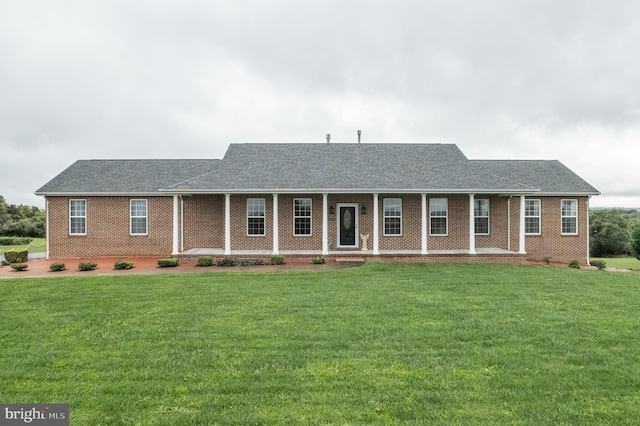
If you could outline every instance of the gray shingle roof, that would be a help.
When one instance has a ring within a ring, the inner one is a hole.
[[[585,181],[559,161],[555,160],[470,160],[474,165],[484,173],[505,177],[514,181],[525,182],[532,187],[539,188],[541,193],[550,194],[573,194],[598,195],[599,191]]]
[[[78,160],[35,192],[39,195],[62,194],[116,194],[155,193],[161,188],[166,187],[191,178],[215,171],[220,161],[216,159],[201,160],[178,159],[180,160]]]
[[[598,194],[596,190],[560,163],[556,161],[468,160],[455,144],[318,144],[231,144],[223,160],[88,160],[76,162],[37,191],[38,195],[67,194],[125,194],[165,192],[178,193],[213,192],[398,192],[460,192],[531,193],[539,191],[553,193]]]

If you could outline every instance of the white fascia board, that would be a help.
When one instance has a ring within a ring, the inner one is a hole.
[[[395,193],[410,193],[451,194],[455,193],[466,194],[506,194],[510,195],[517,194],[536,194],[540,193],[540,189],[534,189],[520,190],[514,189],[510,190],[498,189],[491,190],[483,189],[387,189],[322,189],[323,188],[307,189],[274,188],[272,189],[234,189],[220,190],[222,189],[208,190],[204,189],[179,191],[166,189],[160,189],[161,192],[169,194],[222,194],[226,193],[241,194],[257,194],[272,193],[287,194],[285,193],[296,194],[306,193],[313,194],[323,193],[340,194],[356,194]]]
[[[127,197],[131,196],[140,197],[165,197],[173,194],[168,193],[149,192],[35,192],[34,194],[38,196],[52,197],[56,196],[75,197],[82,197],[115,196]]]

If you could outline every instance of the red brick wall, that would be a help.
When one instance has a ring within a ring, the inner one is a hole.
[[[129,200],[143,197],[48,197],[50,257],[129,256],[169,256],[172,250],[173,219],[173,197],[145,197],[148,203],[148,235],[136,236],[129,235]],[[588,197],[530,197],[541,199],[541,235],[526,235],[527,259],[542,260],[547,256],[554,262],[567,262],[573,259],[586,263],[588,232],[587,225]],[[280,194],[278,198],[279,222],[279,250],[309,250],[318,251],[322,249],[322,194]],[[421,250],[422,207],[420,194],[379,194],[379,250]],[[273,250],[273,194],[256,195],[231,195],[231,250]],[[224,248],[224,195],[195,195],[181,198],[184,235],[184,249],[197,248]],[[520,197],[483,196],[477,195],[476,199],[490,199],[490,235],[476,235],[476,248],[500,248],[518,251]],[[469,196],[465,194],[428,195],[427,204],[431,198],[448,198],[448,236],[427,235],[428,250],[464,250],[469,248]],[[368,248],[373,249],[373,194],[329,194],[328,206],[337,210],[338,203],[354,203],[358,205],[359,234],[369,234]],[[293,236],[293,202],[294,198],[312,198],[312,236]],[[265,198],[265,236],[248,236],[246,222],[246,198]],[[402,198],[402,236],[384,236],[384,199],[388,198]],[[87,200],[87,235],[69,236],[69,202],[70,198]],[[578,199],[578,235],[561,235],[561,201],[565,198]],[[336,213],[328,217],[329,250],[336,250],[337,232]],[[509,243],[507,220],[509,208],[511,212],[511,237]],[[362,214],[363,206],[367,212]]]
[[[528,260],[543,260],[548,256],[552,262],[568,262],[575,259],[582,264],[586,263],[588,255],[587,244],[589,236],[588,223],[588,197],[526,197],[541,200],[541,235],[525,235],[525,243]],[[563,199],[576,199],[578,206],[578,235],[561,235],[561,203]]]
[[[193,248],[224,248],[225,218],[224,214],[225,210],[225,204],[224,195],[196,195],[188,197],[182,197],[184,223],[183,227],[184,231],[184,249],[187,250]]]
[[[48,240],[51,258],[68,257],[115,256],[166,256],[172,252],[172,221],[173,201],[172,197],[47,197],[49,224]],[[147,225],[148,235],[130,235],[129,209],[131,199],[146,199],[148,212]],[[69,235],[69,203],[70,199],[86,199],[86,235]]]

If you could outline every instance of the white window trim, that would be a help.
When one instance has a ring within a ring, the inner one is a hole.
[[[401,237],[403,233],[402,208],[402,198],[383,198],[383,236]],[[386,218],[400,218],[400,232],[396,234],[388,234],[386,231]],[[387,200],[398,200],[399,202],[400,214],[396,216],[397,215],[387,215],[386,206]]]
[[[561,205],[560,209],[561,217],[560,225],[561,229],[561,235],[578,235],[578,200],[576,199],[562,199],[561,201]],[[564,218],[575,218],[576,225],[575,226],[575,232],[563,232],[563,228],[562,223]],[[563,213],[562,208],[564,204],[565,201],[573,201],[575,205],[575,216],[565,216]]]
[[[429,201],[429,230],[430,236],[439,237],[444,237],[448,236],[448,227],[449,223],[448,216],[448,198],[430,198]],[[446,220],[446,232],[443,234],[433,234],[431,218],[442,218],[444,217]],[[432,212],[431,208],[433,200],[445,200],[445,209],[446,213],[445,216],[432,216]]]
[[[147,199],[130,199],[129,213],[130,219],[130,236],[141,236],[148,235],[148,230],[149,226],[148,219],[148,203]],[[133,233],[133,218],[145,218],[145,233]],[[132,207],[134,202],[139,202],[142,201],[145,203],[145,216],[134,216],[132,211]]]
[[[529,218],[537,218],[538,222],[538,232],[526,232],[526,226],[525,229],[525,235],[541,235],[542,225],[542,220],[541,222],[542,214],[542,209],[541,200],[539,199],[530,199],[526,198],[525,203],[528,201],[536,201],[538,205],[538,215],[532,216],[534,215],[527,215],[526,212],[526,208],[525,211],[525,225],[526,223],[526,219]]]
[[[313,236],[313,198],[294,198],[293,204],[292,209],[293,207],[293,235],[297,237],[309,237]],[[296,216],[296,202],[302,200],[309,200],[309,208],[310,216]],[[309,234],[300,234],[296,233],[296,228],[295,223],[297,218],[304,219],[308,219],[310,224],[309,228],[310,230]]]
[[[246,236],[251,237],[262,237],[266,236],[266,198],[246,198]],[[249,218],[261,218],[263,221],[263,234],[249,234]],[[252,200],[261,200],[263,204],[263,216],[249,216],[249,202]]]
[[[87,200],[85,199],[70,199],[69,202],[69,235],[75,235],[73,236],[82,235],[87,235]],[[84,203],[84,216],[72,216],[72,212],[71,205],[72,201],[83,201]],[[72,218],[84,218],[84,232],[80,233],[76,232],[72,232],[72,225],[71,227]]]
[[[475,199],[474,202],[474,231],[475,235],[490,235],[491,228],[490,213],[490,200],[488,199]],[[475,231],[475,219],[478,218],[485,218],[486,216],[487,222],[487,231],[485,234],[484,232],[480,233]],[[480,201],[486,201],[487,205],[487,215],[485,216],[477,216],[475,213],[475,202],[479,202]]]

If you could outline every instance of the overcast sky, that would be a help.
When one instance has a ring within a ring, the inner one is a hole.
[[[519,0],[490,1],[370,0],[273,0],[269,1],[211,0],[95,1],[19,0],[0,3],[0,194],[11,204],[45,205],[33,192],[78,159],[111,158],[221,158],[230,143],[308,142],[324,143],[329,132],[333,143],[354,143],[361,128],[363,143],[399,142],[454,143],[471,159],[558,159],[603,193],[590,201],[592,206],[640,207],[640,2],[636,0],[595,1]]]

